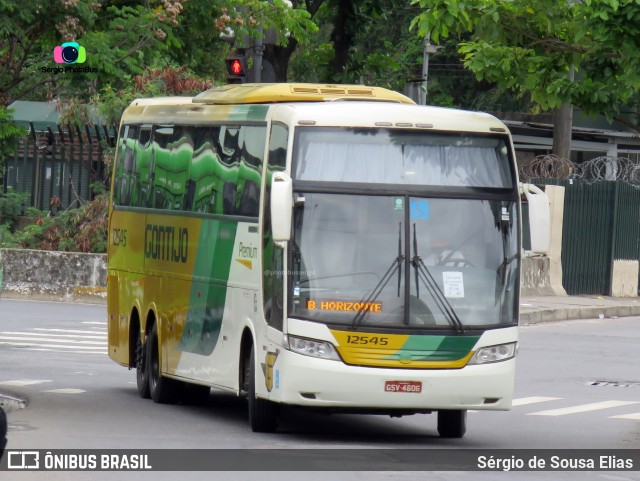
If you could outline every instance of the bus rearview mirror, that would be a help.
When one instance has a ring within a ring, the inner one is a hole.
[[[284,172],[275,172],[272,177],[270,207],[272,236],[274,241],[286,241],[290,240],[291,234],[291,226],[293,205],[292,180],[288,174]]]
[[[549,252],[550,240],[550,230],[551,226],[549,201],[545,192],[533,184],[523,183],[519,185],[527,200],[529,217],[529,226],[531,246],[531,251],[543,254]]]

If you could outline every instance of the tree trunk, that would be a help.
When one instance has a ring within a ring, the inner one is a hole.
[[[559,108],[554,111],[553,153],[554,154],[563,159],[570,159],[571,151],[572,118],[573,116],[573,105],[569,104],[564,104]]]
[[[355,13],[352,0],[338,0],[337,5],[337,14],[331,36],[335,52],[332,69],[332,77],[340,76],[346,67],[349,57],[350,50],[352,43],[353,36],[348,25],[354,23]]]
[[[288,78],[288,65],[291,57],[298,43],[294,38],[290,38],[287,46],[282,47],[277,45],[265,45],[263,61],[263,65],[262,82],[267,83],[274,83],[287,82]]]
[[[565,103],[558,109],[554,110],[554,124],[553,147],[553,154],[554,154],[561,158],[570,160],[571,152],[571,139],[572,131],[573,109],[573,105],[569,103]],[[574,81],[574,75],[575,69],[571,65],[568,75],[570,81]]]

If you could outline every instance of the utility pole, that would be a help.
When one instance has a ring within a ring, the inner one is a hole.
[[[421,98],[419,103],[425,105],[427,104],[428,84],[428,80],[429,58],[430,54],[436,53],[443,47],[431,45],[430,40],[430,35],[428,34],[424,38],[423,58],[422,81],[422,91]],[[422,93],[425,96],[422,99]]]
[[[255,43],[253,47],[254,56],[253,61],[253,66],[251,70],[252,76],[252,82],[257,83],[262,83],[263,58],[265,48],[263,44],[263,30],[261,27],[259,36],[255,39]]]

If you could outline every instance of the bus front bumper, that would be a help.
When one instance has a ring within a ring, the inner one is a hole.
[[[325,360],[302,355],[285,350],[281,353],[274,368],[274,381],[269,397],[272,401],[293,405],[341,410],[383,410],[396,411],[401,410],[421,412],[443,409],[506,410],[511,409],[515,372],[515,359],[482,365],[472,365],[459,369],[399,369],[373,368],[347,365],[340,361]],[[402,384],[412,386],[406,392],[389,390]]]

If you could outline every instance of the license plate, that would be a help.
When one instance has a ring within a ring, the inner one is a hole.
[[[422,389],[422,382],[416,381],[385,381],[385,391],[388,392],[411,393],[421,393]]]

